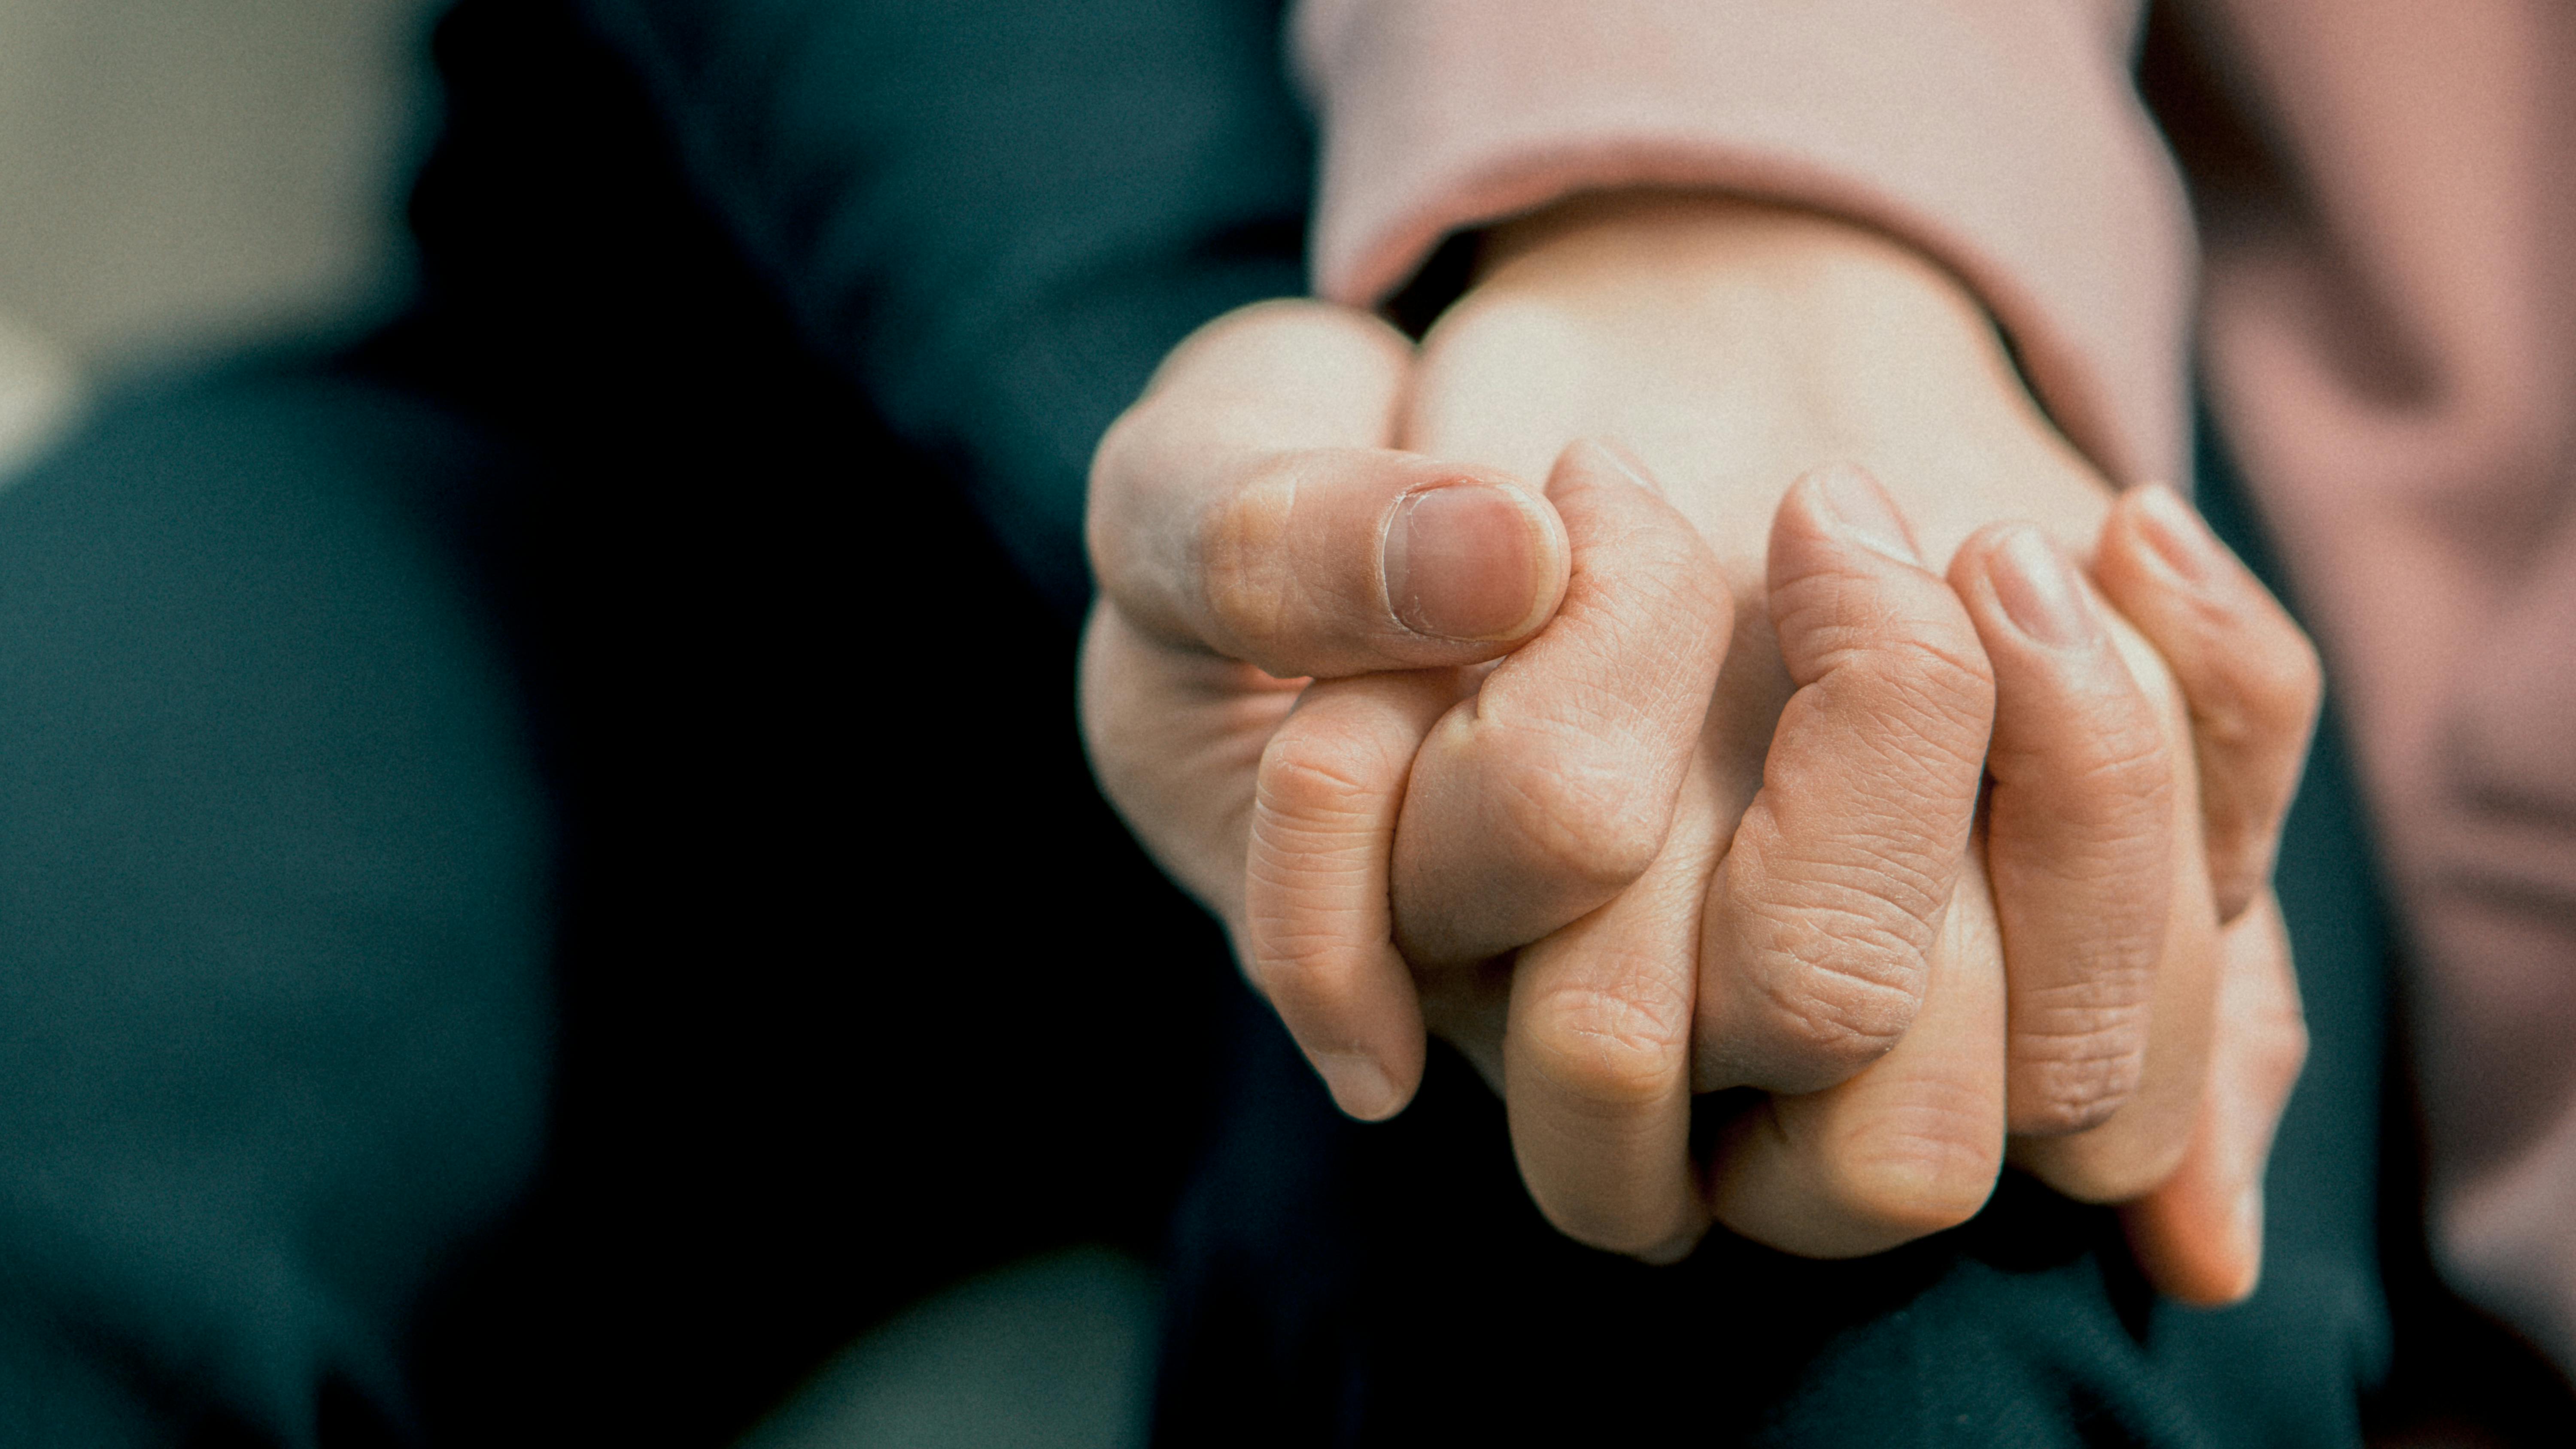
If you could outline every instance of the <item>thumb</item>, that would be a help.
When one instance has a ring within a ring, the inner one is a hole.
[[[1102,592],[1141,630],[1254,664],[1277,677],[1338,677],[1385,670],[1462,665],[1498,657],[1543,626],[1563,597],[1571,561],[1564,526],[1540,490],[1506,475],[1384,449],[1413,361],[1409,342],[1367,315],[1318,303],[1273,301],[1218,318],[1175,351],[1142,398],[1107,434],[1093,461],[1087,532]]]

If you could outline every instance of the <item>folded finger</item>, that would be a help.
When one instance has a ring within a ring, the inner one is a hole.
[[[2264,1229],[2264,1177],[2274,1133],[2305,1060],[2308,1040],[2287,936],[2274,897],[2266,890],[2227,930],[2222,941],[2217,1027],[2212,1045],[2211,1082],[2190,1147],[2173,1175],[2146,1197],[2122,1207],[2123,1224],[2140,1265],[2159,1290],[2184,1302],[2215,1306],[2239,1301],[2251,1294],[2260,1276]]]
[[[1513,969],[1503,1052],[1505,1099],[1514,1151],[1533,1200],[1557,1229],[1591,1246],[1661,1262],[1683,1257],[1705,1232],[1710,1217],[1690,1155],[1692,1096],[1689,1073],[1696,914],[1716,847],[1714,815],[1692,811],[1645,874],[1614,901],[1517,955]]]
[[[1990,897],[1972,856],[1932,951],[1925,993],[1911,1029],[1884,1056],[1846,1081],[1815,1093],[1767,1098],[1728,1126],[1709,1165],[1709,1198],[1717,1221],[1742,1236],[1803,1257],[1838,1258],[1871,1255],[1967,1221],[1989,1198],[2002,1164],[2005,1140],[2004,977]]]
[[[1406,777],[1423,734],[1456,697],[1459,685],[1451,671],[1427,671],[1314,683],[1272,736],[1260,760],[1250,827],[1242,950],[1250,974],[1347,1113],[1370,1121],[1392,1116],[1408,1102],[1420,1081],[1425,1047],[1421,1008],[1405,963],[1394,947],[1385,881]]]
[[[2109,627],[2071,563],[2031,524],[1981,529],[1956,553],[1949,573],[1994,668],[1997,713],[1989,756],[1988,863],[1996,894],[2009,981],[2008,1069],[2013,1132],[2065,1134],[2098,1125],[2132,1097],[2143,1076],[2151,995],[2173,877],[2174,779],[2152,705],[2124,663]]]
[[[2209,878],[2198,817],[2200,797],[2194,756],[2181,745],[2191,734],[2182,701],[2151,645],[2115,616],[2108,621],[2116,644],[2153,708],[2173,778],[2165,914],[2147,1005],[2145,1050],[2134,1094],[2100,1125],[2067,1135],[2017,1136],[2009,1146],[2010,1159],[2067,1196],[2089,1202],[2122,1203],[2146,1194],[2171,1175],[2192,1139],[2204,1102],[2217,1004],[2219,933],[2211,894],[2199,886]]]
[[[1337,677],[1376,670],[1459,665],[1494,658],[1533,632],[1552,615],[1569,569],[1564,528],[1540,491],[1494,470],[1463,467],[1386,449],[1412,360],[1408,341],[1366,315],[1318,303],[1269,302],[1218,319],[1173,352],[1142,399],[1107,433],[1094,457],[1086,533],[1100,587],[1139,628],[1254,664],[1279,677]]]
[[[2156,648],[2170,666],[2188,704],[2199,762],[2205,838],[2220,920],[2233,921],[2268,883],[2283,820],[2296,791],[2322,692],[2317,652],[2284,608],[2172,489],[2155,484],[2124,493],[2106,525],[2092,571],[2105,594]]]
[[[1888,1051],[1907,1030],[1923,993],[1929,948],[1958,883],[1979,792],[1993,705],[1992,679],[1973,627],[1948,583],[1924,567],[1904,524],[1877,484],[1856,469],[1832,466],[1800,479],[1778,508],[1770,543],[1768,600],[1781,655],[1794,686],[1763,766],[1763,784],[1741,819],[1710,892],[1702,954],[1696,1077],[1702,1090],[1745,1084],[1791,1093],[1818,1091],[1848,1077]]]
[[[1562,603],[1543,632],[1504,661],[1432,731],[1414,771],[1397,840],[1394,885],[1399,940],[1416,964],[1433,966],[1483,960],[1538,939],[1599,906],[1641,874],[1662,846],[1724,655],[1733,605],[1723,574],[1696,530],[1630,465],[1599,444],[1578,443],[1562,454],[1548,493],[1567,530],[1573,561]]]

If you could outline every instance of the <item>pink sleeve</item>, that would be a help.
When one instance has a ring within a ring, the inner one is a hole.
[[[2186,324],[2195,253],[2180,184],[2127,76],[2134,8],[2127,0],[1350,0],[1302,0],[1294,22],[1298,59],[1320,115],[1324,146],[1314,252],[1317,290],[1337,300],[1370,305],[1400,286],[1446,234],[1531,209],[1577,191],[1635,184],[1716,188],[1830,210],[1905,237],[1967,280],[2003,324],[2043,402],[2066,433],[2118,482],[2184,477]]]

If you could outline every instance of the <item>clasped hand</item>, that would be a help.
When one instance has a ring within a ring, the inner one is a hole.
[[[2306,1042],[2268,870],[2316,704],[2314,655],[2280,608],[2168,490],[2112,496],[2030,405],[1984,318],[1954,282],[1889,242],[1824,220],[1723,202],[1635,197],[1574,205],[1498,236],[1486,275],[1418,349],[1376,321],[1322,304],[1271,303],[1216,321],[1177,350],[1095,459],[1090,541],[1103,592],[1084,645],[1083,724],[1103,786],[1163,865],[1225,920],[1240,958],[1346,1110],[1369,1119],[1399,1111],[1420,1078],[1426,1030],[1455,1043],[1504,1097],[1525,1182],[1550,1220],[1581,1241],[1657,1261],[1685,1255],[1713,1222],[1792,1253],[1857,1256],[1964,1221],[2010,1158],[2072,1197],[2120,1204],[2147,1272],[2178,1297],[2221,1302],[2249,1292],[2259,1260],[2261,1166]],[[1759,1089],[1694,1158],[1691,1118],[1731,1087]],[[2089,580],[2062,547],[2091,543]]]

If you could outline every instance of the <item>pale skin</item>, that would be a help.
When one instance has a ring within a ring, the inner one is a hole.
[[[1457,1044],[1504,1097],[1525,1182],[1549,1219],[1582,1242],[1660,1262],[1686,1254],[1712,1223],[1811,1256],[1871,1253],[1966,1219],[2009,1157],[2071,1196],[2124,1206],[2139,1261],[2164,1290],[2203,1303],[2242,1297],[2259,1269],[2261,1168],[2306,1042],[2268,871],[2316,705],[2316,663],[2297,628],[2169,491],[2112,492],[2039,414],[1975,301],[1950,276],[1878,235],[1822,218],[1707,197],[1634,196],[1581,200],[1496,233],[1482,277],[1419,348],[1365,316],[1319,304],[1273,303],[1220,319],[1177,350],[1095,459],[1091,539],[1103,593],[1085,641],[1083,723],[1104,786],[1164,866],[1224,918],[1245,964],[1347,1112],[1374,1119],[1399,1111],[1420,1078],[1426,1031]],[[1694,1098],[1733,1085],[1769,1092],[1701,1161],[1688,1150]]]

